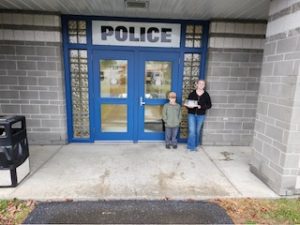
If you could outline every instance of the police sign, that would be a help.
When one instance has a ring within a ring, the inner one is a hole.
[[[163,47],[180,48],[180,24],[162,23],[148,23],[134,22],[112,21],[96,21],[95,19],[92,23],[92,39],[94,45],[108,45],[129,46],[152,47]]]

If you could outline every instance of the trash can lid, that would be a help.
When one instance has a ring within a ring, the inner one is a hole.
[[[4,115],[0,115],[0,121],[4,122],[2,121],[8,121],[13,119],[17,116],[7,115],[2,116]]]

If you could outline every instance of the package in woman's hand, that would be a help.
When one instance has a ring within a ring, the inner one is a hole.
[[[190,108],[198,107],[198,102],[194,100],[185,100],[185,101],[184,105]]]

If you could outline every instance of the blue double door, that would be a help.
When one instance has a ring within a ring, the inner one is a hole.
[[[142,140],[164,140],[164,135],[162,117],[162,107],[167,101],[167,95],[169,91],[174,91],[178,94],[180,88],[178,84],[179,78],[178,72],[179,68],[179,52],[147,51],[129,51],[107,50],[95,50],[93,53],[93,78],[92,82],[93,88],[93,95],[94,116],[92,121],[93,125],[93,135],[95,140],[131,140],[135,142]]]

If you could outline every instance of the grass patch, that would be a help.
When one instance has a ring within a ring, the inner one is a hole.
[[[278,221],[285,222],[287,222],[295,224],[300,224],[300,198],[296,199],[281,199],[273,201],[274,203],[274,210],[271,211],[265,214],[268,216],[268,217],[273,218]]]
[[[15,199],[11,200],[0,200],[0,224],[5,224],[10,225],[21,224],[32,210],[34,207],[35,203],[32,201],[23,201]]]
[[[236,224],[296,224],[300,224],[300,198],[290,199],[276,199],[272,200],[260,199],[255,199],[247,198],[245,199],[218,199],[213,201],[221,206],[225,209],[228,214]]]

